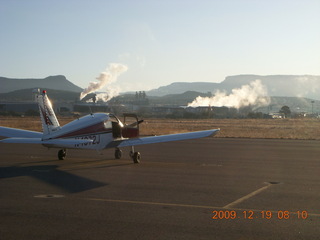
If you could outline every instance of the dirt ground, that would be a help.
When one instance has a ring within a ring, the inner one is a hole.
[[[221,131],[214,137],[245,138],[262,138],[285,139],[307,139],[320,140],[320,119],[199,119],[195,120],[185,119],[146,119],[140,126],[140,135],[159,135],[211,129],[220,128]],[[0,117],[0,126],[12,127],[36,131],[41,131],[41,125],[39,117]],[[75,119],[70,117],[58,117],[61,126]]]

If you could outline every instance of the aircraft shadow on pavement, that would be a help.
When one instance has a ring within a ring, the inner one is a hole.
[[[104,186],[108,184],[101,182],[92,180],[82,177],[66,172],[56,169],[59,167],[56,165],[42,165],[40,166],[36,166],[18,167],[14,166],[10,167],[0,167],[0,178],[10,178],[24,176],[29,176],[40,180],[47,183],[58,187],[70,193],[75,193],[84,191]]]

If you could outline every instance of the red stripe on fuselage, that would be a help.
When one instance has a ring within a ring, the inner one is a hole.
[[[64,134],[60,136],[56,136],[55,138],[63,138],[72,137],[76,137],[84,135],[88,135],[100,133],[108,133],[112,132],[112,129],[106,129],[103,122],[102,122],[95,124],[81,129],[75,130],[71,132]]]

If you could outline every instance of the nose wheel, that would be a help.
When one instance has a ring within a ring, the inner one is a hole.
[[[58,159],[60,160],[64,160],[66,157],[66,149],[62,149],[58,151]]]

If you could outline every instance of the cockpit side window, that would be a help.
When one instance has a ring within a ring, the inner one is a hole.
[[[107,130],[108,129],[112,128],[112,122],[109,120],[108,120],[104,122],[104,126]]]

